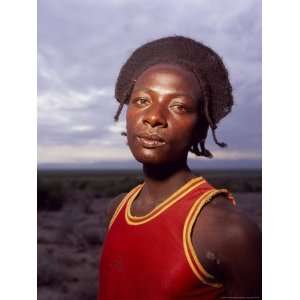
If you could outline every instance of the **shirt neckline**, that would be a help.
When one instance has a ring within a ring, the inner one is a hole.
[[[142,216],[136,216],[132,215],[131,210],[132,204],[142,189],[145,183],[140,184],[137,188],[135,192],[131,195],[127,202],[125,210],[125,217],[128,224],[132,225],[136,225],[143,224],[153,219],[159,215],[196,187],[204,183],[205,181],[203,177],[197,177],[191,179],[184,184],[172,194],[164,200],[158,205],[154,207],[151,211],[146,214]]]

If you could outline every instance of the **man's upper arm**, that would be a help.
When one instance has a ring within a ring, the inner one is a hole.
[[[218,282],[222,282],[225,287],[227,297],[244,297],[240,299],[247,297],[259,297],[254,299],[260,299],[261,295],[261,234],[258,226],[254,223],[245,215],[229,203],[226,198],[218,197],[206,206],[200,214],[197,219],[194,226],[192,239],[198,258],[206,270],[215,277]]]
[[[220,252],[221,264],[224,283],[226,288],[227,296],[236,297],[257,297],[257,299],[261,299],[261,234],[258,226],[243,215],[239,214],[235,214],[228,226],[223,241],[222,252]]]

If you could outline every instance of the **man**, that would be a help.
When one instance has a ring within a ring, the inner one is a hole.
[[[115,119],[118,117],[125,103],[128,107],[126,116],[128,145],[135,159],[143,164],[144,183],[136,187],[126,195],[121,195],[115,199],[109,213],[110,225],[104,245],[100,265],[99,300],[122,299],[236,299],[261,299],[261,267],[260,232],[257,226],[253,223],[235,207],[235,201],[227,190],[218,190],[211,186],[204,178],[195,176],[187,166],[187,156],[189,151],[199,156],[213,157],[204,145],[209,127],[212,131],[214,140],[219,146],[224,147],[224,143],[218,142],[215,134],[216,124],[229,113],[233,102],[227,71],[219,56],[209,48],[193,40],[183,37],[168,37],[151,42],[137,49],[124,65],[120,73],[116,87],[116,98],[121,103]]]

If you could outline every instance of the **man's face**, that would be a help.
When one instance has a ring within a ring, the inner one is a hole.
[[[163,164],[185,160],[189,149],[195,136],[198,119],[198,103],[201,93],[196,79],[192,73],[178,66],[169,64],[159,64],[149,68],[140,75],[136,82],[129,101],[126,117],[127,123],[127,136],[130,149],[136,159],[140,162],[146,164]]]

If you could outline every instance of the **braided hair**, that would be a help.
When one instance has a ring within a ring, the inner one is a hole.
[[[192,72],[197,80],[202,92],[202,100],[199,114],[204,118],[199,118],[199,137],[191,146],[190,151],[198,156],[212,157],[211,152],[205,148],[205,141],[207,136],[208,128],[212,130],[213,139],[216,144],[221,147],[226,147],[226,144],[218,141],[215,132],[217,128],[217,123],[229,113],[233,104],[232,87],[229,78],[228,72],[221,59],[212,49],[192,39],[181,36],[171,36],[152,41],[136,49],[122,67],[119,74],[115,88],[115,97],[120,104],[114,118],[117,121],[124,105],[128,104],[132,90],[137,79],[145,70],[154,65],[161,63],[167,63],[181,66],[187,70]]]

